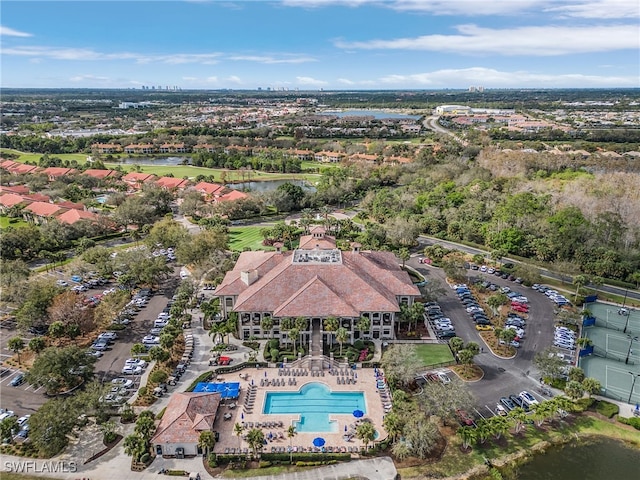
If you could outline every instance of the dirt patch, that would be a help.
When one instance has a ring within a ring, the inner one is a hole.
[[[483,378],[485,372],[479,366],[474,364],[475,365],[456,365],[448,367],[463,381],[470,382],[477,381]]]
[[[115,439],[111,442],[105,445],[105,448],[85,461],[84,464],[90,463],[91,462],[99,458],[108,452],[113,448],[122,440],[123,436],[118,434]]]

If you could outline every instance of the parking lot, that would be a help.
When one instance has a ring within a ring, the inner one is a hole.
[[[121,371],[127,358],[131,358],[131,348],[135,342],[139,344],[153,326],[153,321],[166,305],[179,283],[179,269],[175,269],[174,274],[161,284],[159,288],[160,293],[154,294],[149,300],[148,304],[142,308],[125,329],[117,332],[118,337],[95,363],[95,378],[102,382],[108,383],[114,378],[122,376]],[[2,394],[0,401],[0,407],[12,410],[18,415],[32,414],[43,404],[47,401],[43,387],[35,388],[25,383],[15,387],[11,386],[12,379],[20,373],[18,369],[8,366],[2,366],[0,370],[0,387]],[[20,332],[14,324],[9,323],[2,326],[0,330],[0,354],[3,361],[14,355],[7,347],[8,339],[18,335],[22,337],[26,345],[36,335]],[[114,285],[109,284],[83,292],[84,295],[90,296],[101,293]],[[137,388],[140,380],[140,375],[131,375],[126,378],[134,381]],[[53,277],[59,279],[64,277],[58,274]],[[74,285],[69,281],[70,286]]]
[[[539,380],[532,364],[535,353],[553,345],[554,335],[554,304],[543,294],[530,288],[490,274],[469,270],[469,284],[473,281],[473,277],[481,275],[499,287],[507,286],[528,297],[530,309],[526,323],[526,336],[513,359],[501,359],[489,352],[479,334],[474,323],[454,290],[447,287],[442,269],[429,267],[420,263],[417,257],[412,257],[407,263],[424,275],[427,281],[437,279],[446,287],[446,294],[438,300],[444,316],[450,318],[457,336],[468,342],[472,341],[483,347],[483,351],[474,357],[474,362],[484,370],[484,376],[482,380],[468,384],[476,400],[475,416],[490,416],[495,414],[496,406],[502,396],[516,395],[525,390],[530,392],[537,399],[541,401],[547,398],[538,391]]]

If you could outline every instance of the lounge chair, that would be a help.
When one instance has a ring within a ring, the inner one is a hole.
[[[226,448],[225,448],[224,452],[225,454],[229,454],[230,453],[230,449],[228,447]]]

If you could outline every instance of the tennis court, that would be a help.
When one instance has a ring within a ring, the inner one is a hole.
[[[596,325],[614,330],[622,331],[626,328],[626,332],[634,335],[640,335],[640,310],[628,308],[621,311],[620,307],[614,305],[595,302],[586,305],[586,308],[591,311],[596,320]]]
[[[604,390],[603,394],[608,397],[632,404],[640,403],[640,368],[640,364],[630,365],[608,358],[593,356],[584,357],[579,360],[579,365],[584,371],[586,376],[595,378],[600,381]],[[631,394],[631,401],[629,402],[630,392]],[[633,384],[633,392],[630,391]]]
[[[601,327],[594,326],[592,327],[585,327],[583,331],[583,335],[591,339],[595,348],[594,353],[599,356],[603,356],[609,358],[629,364],[640,364],[640,335],[633,335]]]

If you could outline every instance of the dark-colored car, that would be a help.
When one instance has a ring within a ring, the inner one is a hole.
[[[456,334],[455,330],[449,330],[445,331],[441,331],[436,333],[437,337],[441,339],[444,338],[451,338],[456,336]]]
[[[509,398],[511,401],[519,407],[523,408],[525,411],[529,411],[529,406],[518,396],[514,395],[510,395]]]
[[[14,377],[10,383],[11,386],[16,387],[24,383],[25,379],[24,374],[20,373]]]
[[[516,406],[513,401],[511,401],[509,397],[501,397],[500,399],[500,403],[509,411],[513,410]]]
[[[48,325],[35,325],[29,328],[29,332],[35,335],[45,335],[48,331]]]

